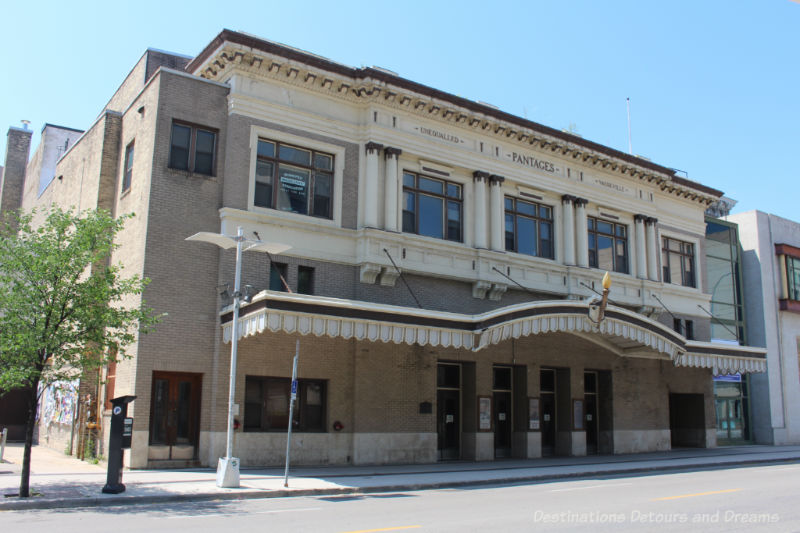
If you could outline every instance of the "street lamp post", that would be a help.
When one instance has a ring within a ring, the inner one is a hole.
[[[227,426],[226,441],[226,456],[219,459],[216,481],[217,487],[235,488],[240,486],[239,459],[232,456],[233,450],[233,431],[235,387],[238,341],[238,324],[240,304],[242,297],[240,290],[241,282],[241,260],[243,251],[261,251],[277,254],[289,249],[289,245],[263,242],[259,240],[244,239],[242,227],[238,226],[236,237],[221,234],[206,232],[198,232],[185,240],[211,243],[226,249],[236,246],[235,278],[234,283],[232,333]]]

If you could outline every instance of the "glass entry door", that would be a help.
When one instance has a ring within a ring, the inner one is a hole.
[[[541,417],[541,430],[542,456],[548,456],[554,455],[555,451],[556,431],[556,373],[554,369],[542,369],[540,373]]]
[[[437,369],[437,413],[438,455],[440,460],[455,460],[460,458],[460,449],[461,417],[460,400],[461,366],[456,364],[439,363]]]
[[[152,386],[150,432],[150,448],[149,459],[154,460],[169,460],[180,459],[187,460],[196,459],[199,430],[201,374],[163,372],[154,372]]]

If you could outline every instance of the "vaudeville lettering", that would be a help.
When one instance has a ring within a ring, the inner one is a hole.
[[[603,180],[599,179],[595,179],[595,183],[602,186],[624,193],[628,190],[623,186]]]
[[[458,144],[458,143],[462,142],[457,136],[446,133],[440,132],[429,128],[423,127],[419,128],[420,133],[451,142]]]
[[[512,152],[511,157],[512,161],[519,164],[552,173],[556,172],[556,169],[553,163],[538,159],[532,156],[527,156]]]

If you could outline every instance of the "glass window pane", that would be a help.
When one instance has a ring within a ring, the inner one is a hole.
[[[615,226],[616,230],[616,235],[619,237],[623,237],[623,239],[626,235],[626,226],[621,225],[617,225]]]
[[[311,160],[311,153],[309,150],[305,150],[290,146],[281,144],[279,147],[279,159],[304,165],[310,166]]]
[[[616,239],[616,256],[614,270],[620,272],[627,273],[628,269],[627,266],[627,241],[622,239]]]
[[[706,267],[708,279],[708,285],[712,301],[714,301],[731,304],[735,304],[735,296],[732,271],[732,263],[728,260],[711,257],[707,257],[706,262]]]
[[[267,380],[265,383],[266,388],[265,399],[266,429],[287,429],[288,425],[289,391],[290,393],[290,380]]]
[[[590,230],[594,230],[595,228],[595,220],[592,218],[588,218],[587,221],[588,229]]]
[[[612,235],[614,234],[613,229],[613,225],[610,223],[597,220],[597,230],[598,232],[607,234]]]
[[[613,239],[609,237],[598,235],[597,238],[597,266],[599,269],[614,271],[614,258]]]
[[[514,215],[510,214],[505,214],[505,249],[511,251],[515,251],[514,228]]]
[[[271,158],[275,156],[275,144],[272,142],[260,140],[259,139],[257,147],[257,156],[267,157]]]
[[[420,176],[418,179],[418,186],[421,190],[438,194],[443,196],[444,187],[444,183],[440,181],[433,180]]]
[[[314,185],[313,215],[318,217],[331,218],[331,195],[332,174],[318,172],[315,174]]]
[[[403,232],[416,233],[416,204],[415,193],[408,192],[404,192],[403,224]]]
[[[447,239],[452,241],[461,242],[461,206],[460,202],[448,201],[448,218]]]
[[[506,197],[504,201],[506,211],[507,210],[513,210],[513,199],[511,198]]]
[[[185,126],[174,124],[172,130],[172,134],[169,167],[177,169],[184,170],[189,170],[189,153],[191,138],[191,128]]]
[[[278,171],[277,202],[277,208],[283,211],[288,211],[301,214],[307,214],[308,208],[308,191],[310,175],[310,171],[281,164]]]
[[[523,254],[534,255],[538,254],[537,253],[536,221],[526,217],[517,217],[517,240],[518,252]]]
[[[459,185],[448,183],[447,186],[447,197],[459,199],[461,198],[461,188]]]
[[[549,220],[552,219],[552,208],[544,206],[540,206],[539,213],[540,218]]]
[[[403,178],[403,185],[404,187],[415,188],[415,176],[412,174],[408,173],[404,173]]]
[[[531,203],[517,200],[517,211],[522,214],[530,215],[535,217],[537,214],[537,210],[536,205]]]
[[[444,232],[443,223],[444,219],[443,207],[443,199],[420,194],[419,201],[419,210],[418,219],[419,225],[418,234],[438,238],[444,238]]]
[[[197,130],[196,137],[196,149],[198,152],[209,153],[213,153],[215,140],[215,133],[203,130]]]
[[[319,169],[326,170],[332,170],[332,162],[333,160],[332,156],[324,154],[316,153],[314,156],[314,166]]]

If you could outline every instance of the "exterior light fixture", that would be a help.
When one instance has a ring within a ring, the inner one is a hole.
[[[227,426],[226,453],[225,458],[219,458],[216,481],[218,487],[236,488],[240,486],[239,459],[232,456],[234,422],[234,403],[238,340],[238,321],[240,304],[242,300],[249,302],[252,298],[252,286],[246,286],[245,294],[240,293],[241,279],[241,257],[243,251],[261,251],[269,253],[278,254],[292,248],[288,245],[244,239],[242,227],[237,228],[237,236],[232,236],[207,232],[199,232],[185,239],[189,241],[197,241],[211,243],[225,249],[236,247],[235,279],[234,283],[233,302],[234,307],[232,329],[228,411]]]
[[[610,272],[606,272],[602,279],[602,288],[603,286],[602,299],[600,305],[598,317],[598,322],[603,320],[608,301],[608,296],[610,291],[611,283],[611,279],[609,273]]]

